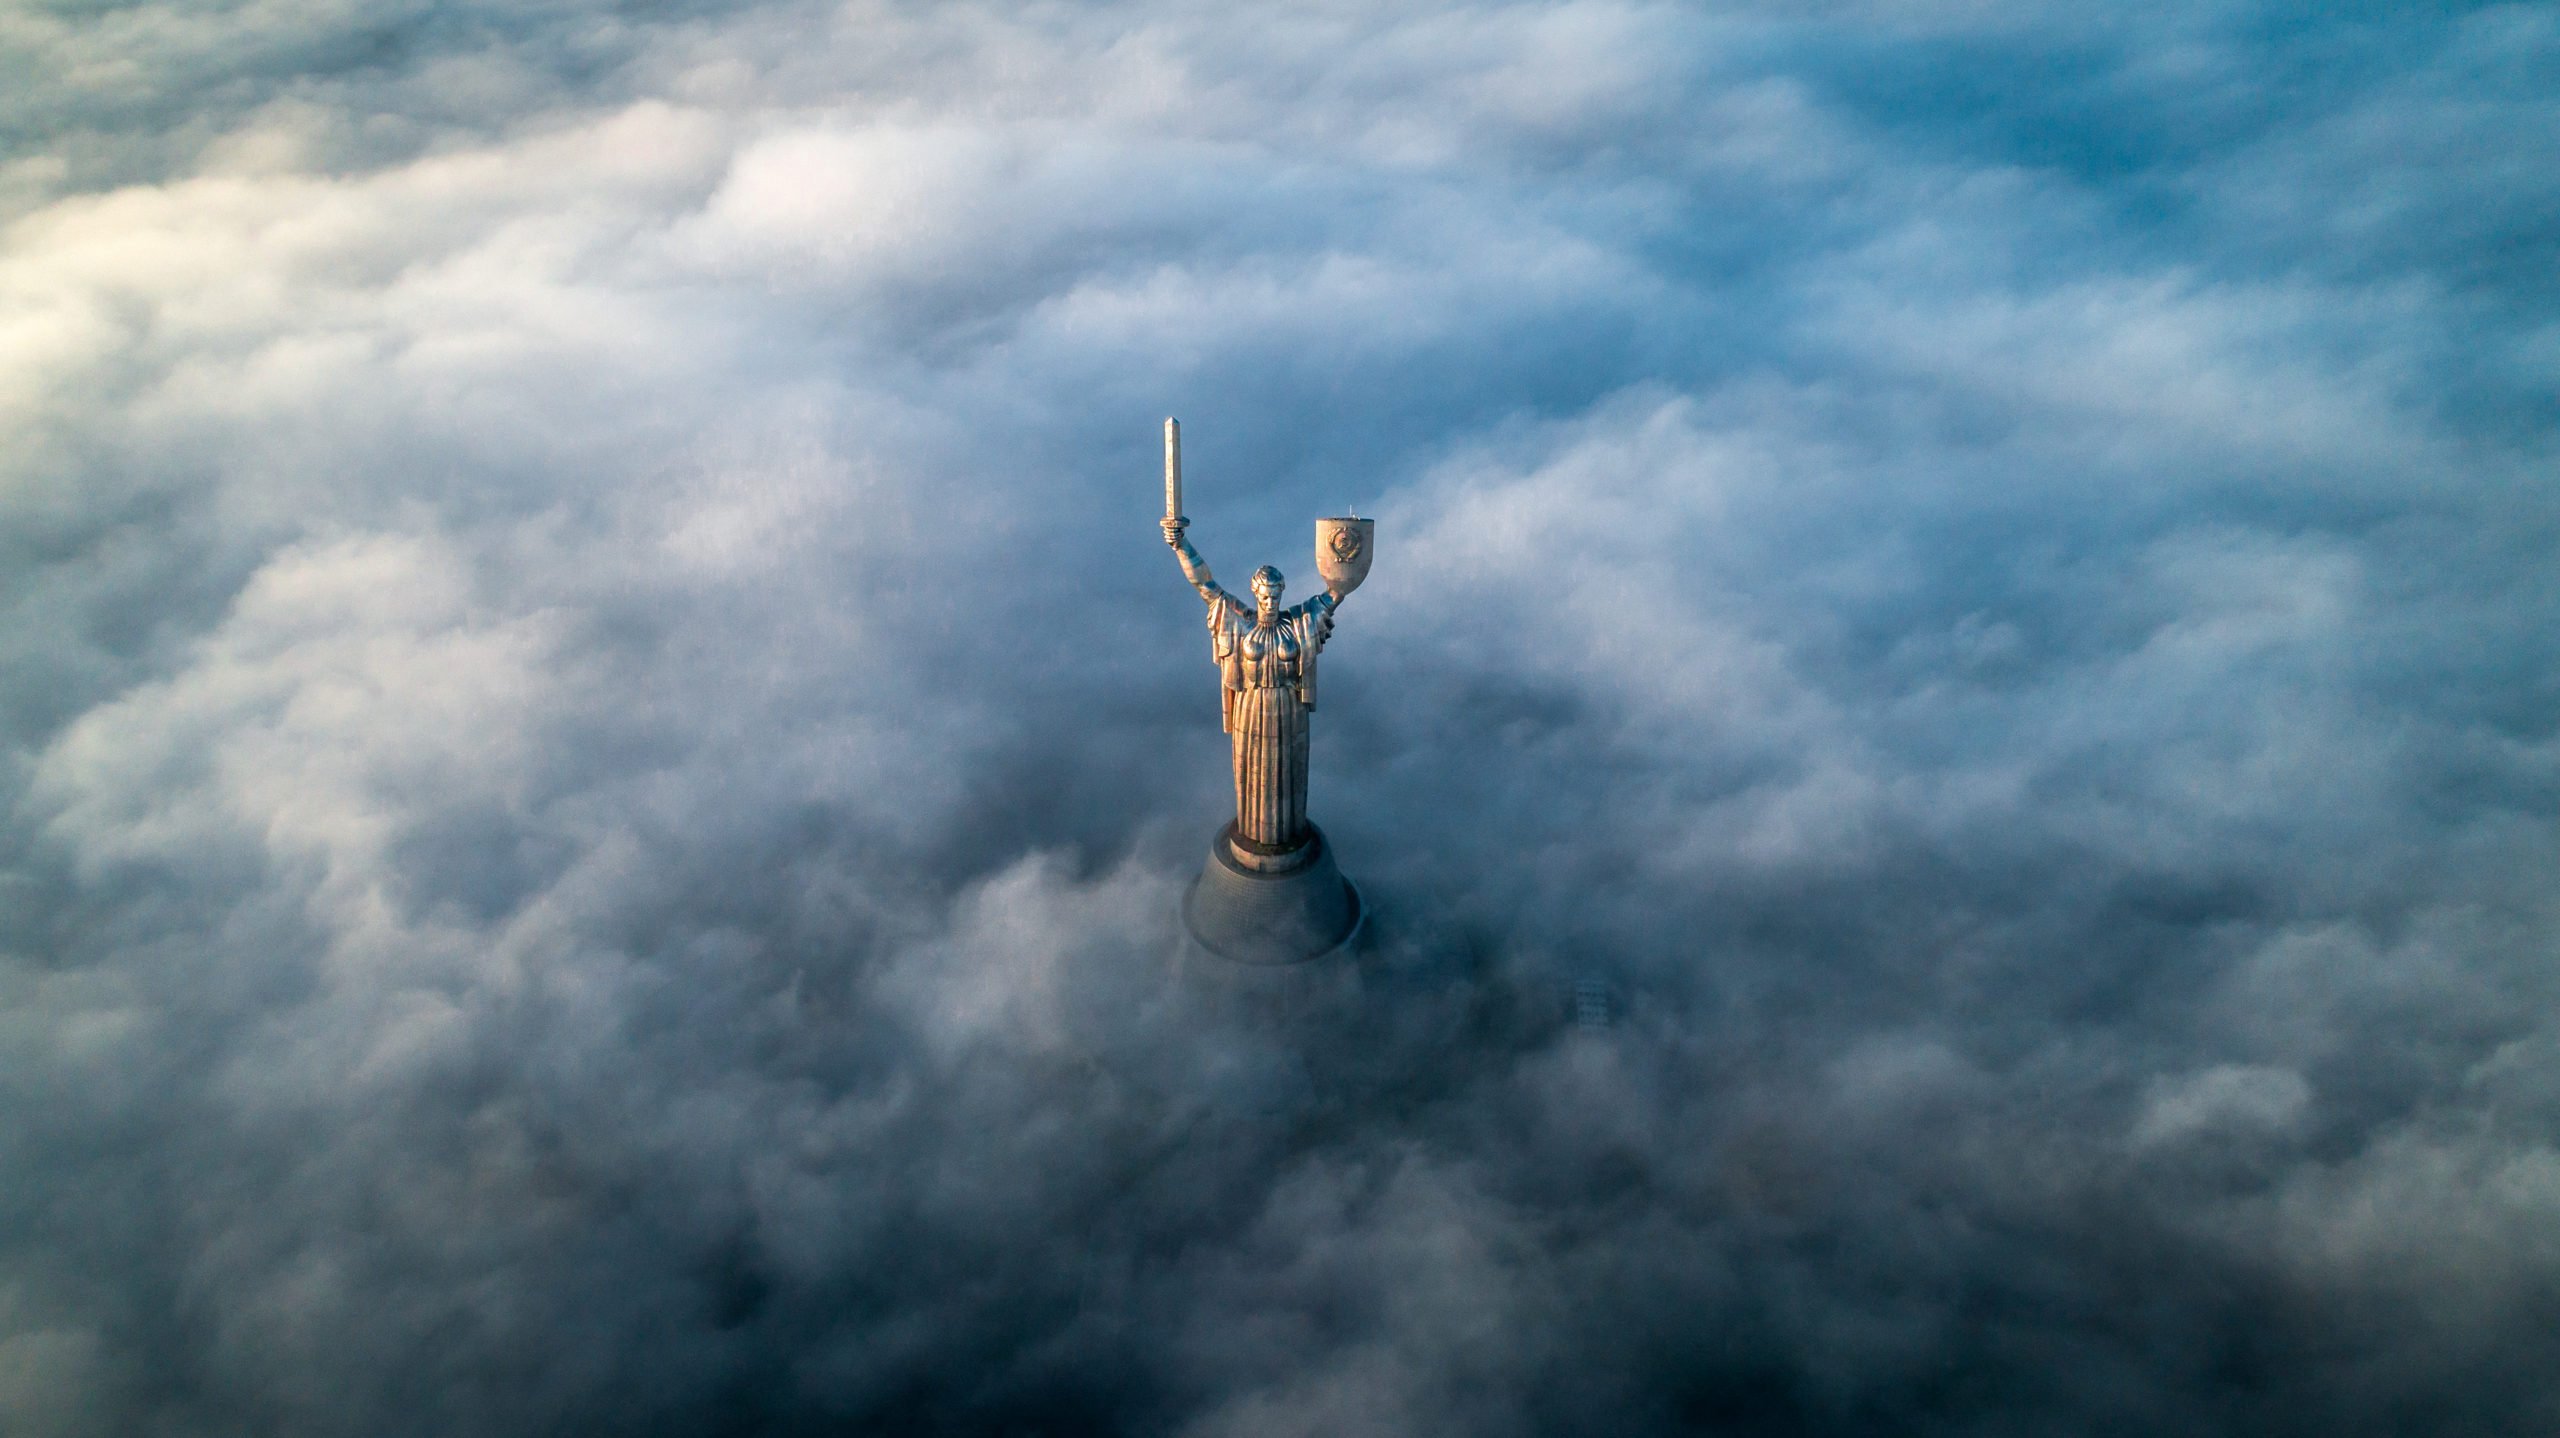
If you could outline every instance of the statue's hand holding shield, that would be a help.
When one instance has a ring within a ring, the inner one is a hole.
[[[1329,517],[1316,520],[1315,553],[1317,569],[1328,591],[1338,600],[1347,596],[1364,581],[1373,559],[1374,520],[1354,517]]]

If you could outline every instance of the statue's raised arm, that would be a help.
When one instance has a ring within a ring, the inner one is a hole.
[[[1186,579],[1213,609],[1223,606],[1231,608],[1240,613],[1249,612],[1249,607],[1218,586],[1208,566],[1186,537],[1187,518],[1175,514],[1162,521],[1161,526],[1167,543],[1174,551]]]

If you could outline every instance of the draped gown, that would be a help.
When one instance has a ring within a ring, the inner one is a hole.
[[[1257,850],[1277,853],[1293,848],[1305,840],[1308,779],[1309,715],[1315,706],[1316,659],[1332,629],[1334,598],[1328,593],[1276,613],[1267,625],[1237,599],[1222,594],[1208,614],[1224,692],[1223,707],[1231,740],[1238,840]]]
[[[1337,597],[1328,591],[1261,620],[1257,606],[1223,591],[1185,538],[1175,545],[1186,575],[1208,604],[1207,620],[1222,681],[1222,715],[1231,740],[1238,842],[1266,855],[1287,852],[1306,840],[1309,716],[1316,703],[1316,660],[1333,628]]]

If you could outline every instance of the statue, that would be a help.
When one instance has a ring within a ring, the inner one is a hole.
[[[1317,520],[1317,566],[1325,589],[1302,603],[1282,609],[1285,579],[1277,568],[1262,565],[1251,577],[1252,605],[1222,589],[1186,536],[1189,519],[1182,513],[1179,424],[1166,420],[1166,512],[1160,526],[1187,579],[1207,605],[1207,625],[1220,675],[1222,724],[1230,739],[1236,815],[1212,846],[1209,864],[1184,904],[1194,937],[1215,953],[1249,962],[1291,962],[1343,946],[1357,930],[1362,915],[1358,896],[1334,865],[1321,831],[1307,820],[1309,717],[1316,707],[1317,665],[1341,602],[1364,580],[1372,557],[1373,521],[1349,516]]]

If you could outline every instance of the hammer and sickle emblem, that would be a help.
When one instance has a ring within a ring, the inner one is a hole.
[[[1329,543],[1333,556],[1340,562],[1349,563],[1358,556],[1361,546],[1361,538],[1357,529],[1346,526],[1334,531]]]

